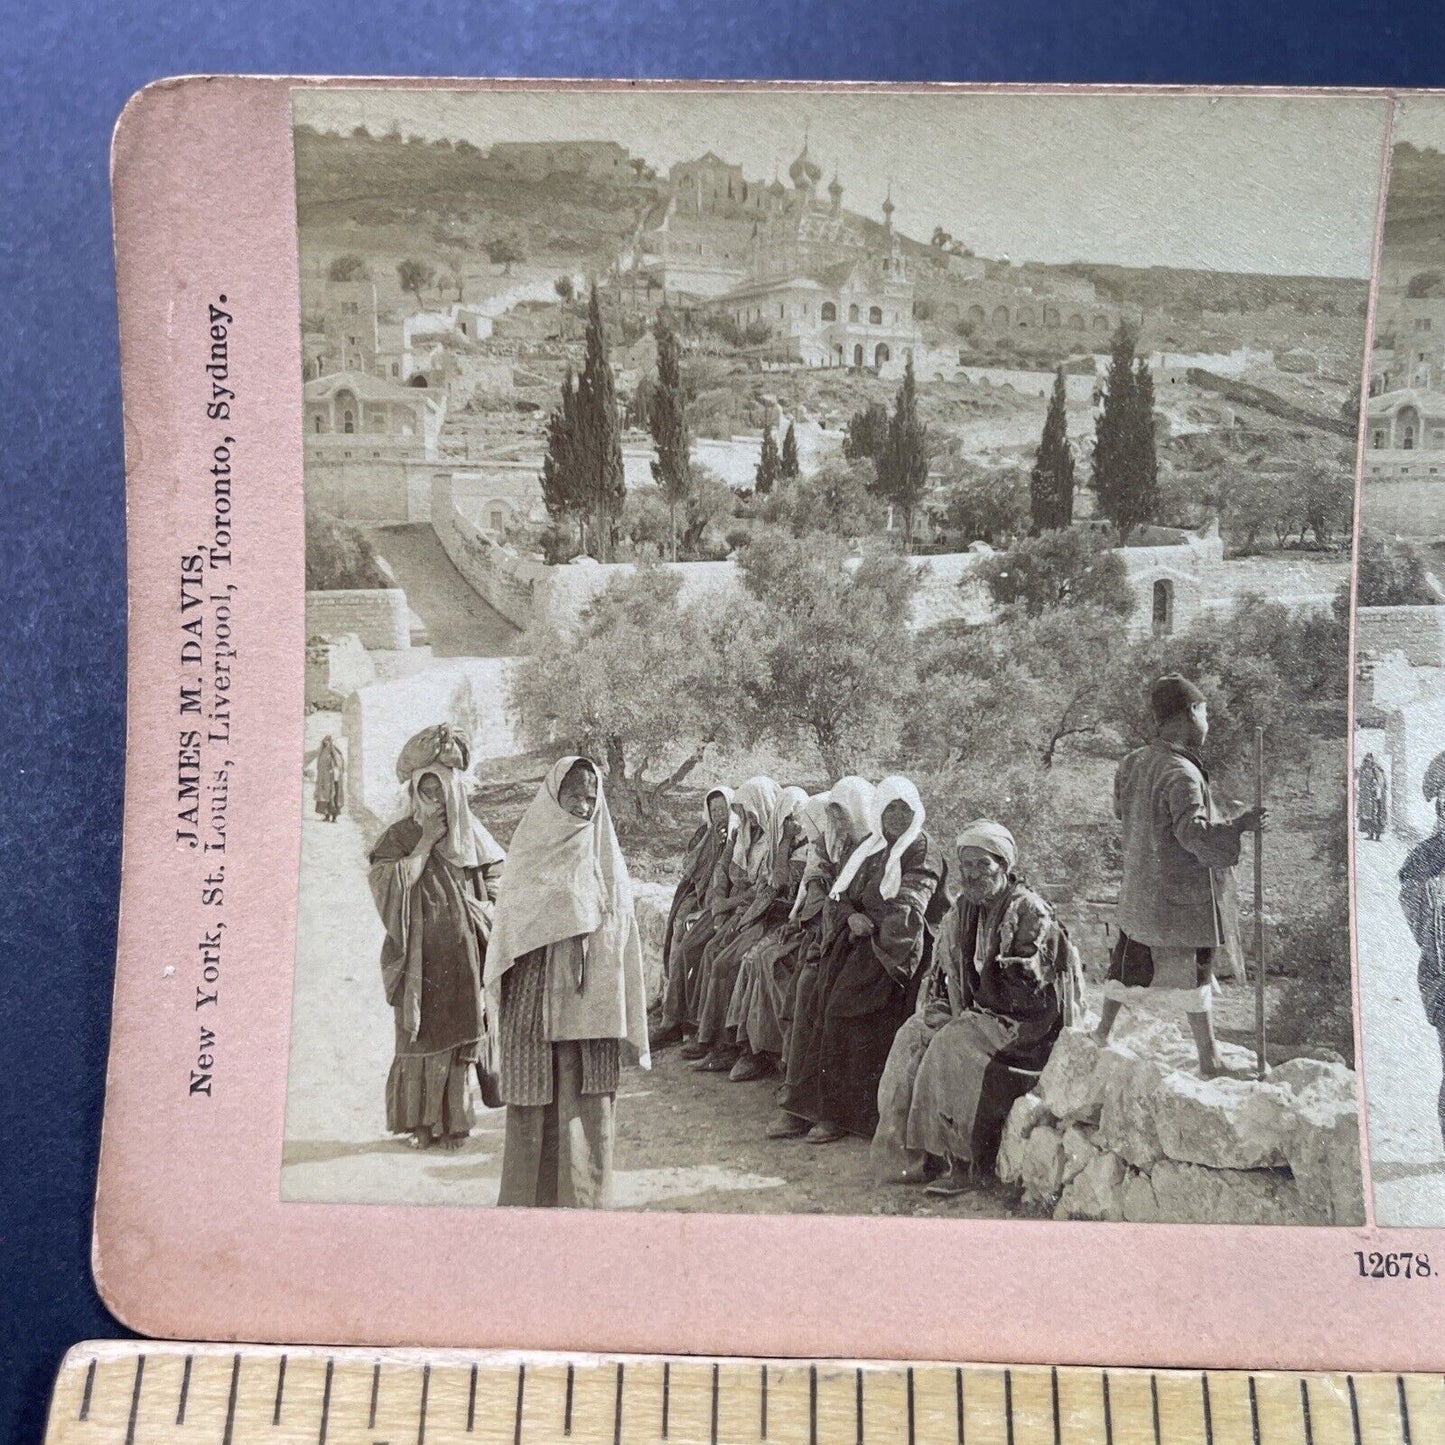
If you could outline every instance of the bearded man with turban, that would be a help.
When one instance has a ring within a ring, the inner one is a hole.
[[[881,1182],[923,1183],[931,1159],[945,1166],[942,1177],[928,1187],[931,1193],[961,1194],[979,1174],[991,1168],[1009,1109],[1037,1080],[1060,1033],[1079,1014],[1082,973],[1077,953],[1049,903],[1025,884],[1017,872],[1017,849],[1011,832],[995,821],[981,818],[962,830],[955,843],[961,893],[940,927],[928,973],[920,989],[917,1009],[896,1034],[878,1090],[879,1124],[870,1147],[873,1172]]]
[[[395,1052],[386,1087],[386,1121],[389,1132],[409,1134],[412,1148],[457,1147],[473,1123],[466,1085],[484,1034],[482,984],[487,932],[505,854],[471,812],[464,780],[470,764],[470,746],[464,734],[444,724],[423,729],[403,747],[395,771],[407,790],[406,812],[384,832],[370,855],[369,883],[386,931],[380,956],[385,996],[395,1014]]]

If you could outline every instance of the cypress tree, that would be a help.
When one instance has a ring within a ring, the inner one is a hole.
[[[929,460],[927,427],[918,416],[914,365],[910,356],[889,424],[887,443],[877,460],[877,492],[903,514],[905,555],[912,549],[914,514],[926,491]]]
[[[765,426],[762,439],[760,458],[755,474],[755,492],[760,495],[768,495],[781,474],[781,462],[771,423]]]
[[[544,504],[550,518],[558,525],[576,516],[579,530],[579,551],[585,551],[584,515],[587,501],[578,455],[578,395],[576,378],[569,366],[561,391],[560,406],[551,413],[547,426],[547,452],[544,458],[541,482]]]
[[[1057,372],[1040,444],[1030,478],[1030,505],[1033,535],[1069,526],[1072,520],[1074,478],[1074,458],[1067,439],[1066,390],[1064,372],[1061,365]]]
[[[615,382],[609,358],[595,282],[590,293],[586,334],[586,359],[578,387],[577,426],[579,464],[589,510],[595,518],[597,560],[610,561],[613,529],[625,498],[625,481],[621,449],[621,425],[616,402]]]
[[[1144,358],[1140,357],[1136,363],[1134,378],[1135,406],[1130,452],[1133,460],[1133,486],[1129,495],[1130,511],[1123,525],[1130,529],[1153,522],[1158,514],[1159,501],[1158,482],[1158,462],[1154,418],[1154,386],[1151,373]]]
[[[1092,475],[1099,511],[1115,525],[1124,541],[1135,526],[1151,520],[1157,503],[1157,463],[1154,450],[1152,378],[1142,360],[1135,366],[1135,333],[1121,320],[1113,335],[1103,406],[1097,422]]]
[[[800,474],[799,455],[794,423],[790,420],[784,439],[781,451],[781,476],[785,479],[796,479]]]
[[[676,515],[678,505],[686,501],[691,488],[690,443],[685,411],[685,401],[680,372],[680,349],[677,337],[668,324],[663,313],[659,313],[655,334],[657,345],[657,384],[649,399],[649,423],[657,454],[651,465],[654,478],[669,509],[671,561],[677,562],[677,538]]]

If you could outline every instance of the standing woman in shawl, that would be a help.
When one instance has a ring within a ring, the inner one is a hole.
[[[643,1068],[650,1067],[642,957],[631,884],[595,766],[583,757],[559,758],[517,826],[496,907],[485,975],[489,999],[495,999],[500,1090],[507,1116],[499,1205],[606,1208],[610,1204],[615,1112],[622,1044]]]
[[[317,757],[314,803],[317,814],[325,821],[334,823],[342,810],[344,799],[345,761],[332,735],[328,734],[323,739]]]
[[[912,781],[895,775],[880,782],[875,796],[872,828],[844,865],[828,897],[838,905],[828,920],[814,1009],[817,1023],[809,1044],[809,1057],[800,1060],[799,1085],[789,1087],[782,1102],[787,1112],[813,1122],[806,1136],[811,1143],[830,1143],[851,1133],[871,1140],[878,1122],[876,1091],[895,1035],[908,1013],[911,983],[923,959],[929,932],[930,905],[943,877],[943,866],[923,828],[924,808]]]
[[[408,790],[407,813],[382,835],[370,856],[369,884],[386,931],[380,954],[385,995],[395,1014],[395,1052],[385,1090],[386,1125],[391,1133],[408,1133],[410,1147],[424,1149],[435,1143],[453,1149],[468,1135],[473,1121],[467,1098],[467,1075],[478,1058],[485,1025],[481,991],[486,929],[505,855],[471,812],[464,781],[471,757],[467,738],[445,724],[418,732],[402,750],[395,771]]]
[[[709,886],[718,863],[731,841],[734,818],[732,810],[733,790],[721,785],[708,790],[704,800],[704,820],[689,842],[681,877],[672,902],[663,943],[663,992],[660,1008],[660,1029],[652,1033],[651,1046],[659,1048],[682,1041],[687,1020],[685,963],[682,946],[690,927],[707,906]]]
[[[812,1098],[816,1088],[817,1034],[821,1026],[818,987],[820,981],[824,937],[832,937],[830,922],[842,906],[828,897],[843,863],[871,832],[875,786],[854,774],[838,780],[826,796],[824,839],[810,850],[803,886],[803,902],[798,915],[807,927],[807,943],[801,951],[790,1000],[786,1009],[785,1084],[782,1097]],[[809,1133],[813,1120],[791,1111],[785,1106],[767,1132],[769,1138],[799,1138]]]

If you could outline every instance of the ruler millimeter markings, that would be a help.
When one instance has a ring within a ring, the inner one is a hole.
[[[979,1445],[1418,1445],[1445,1440],[1445,1377],[1437,1375],[1138,1370],[1071,1367],[596,1356],[237,1346],[106,1341],[73,1348],[57,1376],[45,1445],[548,1445],[566,1440],[582,1445]]]

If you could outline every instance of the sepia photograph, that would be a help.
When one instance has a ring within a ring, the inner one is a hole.
[[[1385,1225],[1445,1225],[1445,1093],[1440,1062],[1445,1052],[1445,931],[1440,926],[1445,887],[1445,562],[1445,246],[1445,100],[1430,95],[1401,100],[1393,134],[1367,402],[1357,585],[1355,751],[1355,878],[1363,1051],[1366,1070],[1371,1173],[1376,1218]]]
[[[1361,989],[1376,1202],[1383,1222],[1445,1222],[1441,1118],[1436,808],[1445,816],[1444,656],[1431,454],[1445,462],[1445,107],[1412,98],[1396,137],[1373,363],[1365,387],[1370,278],[1390,103],[1375,96],[572,88],[552,90],[297,88],[293,93],[305,508],[305,799],[281,1192],[283,1201],[1232,1224],[1359,1225],[1365,1221],[1350,924],[1350,641],[1357,457],[1365,428],[1356,727]]]

